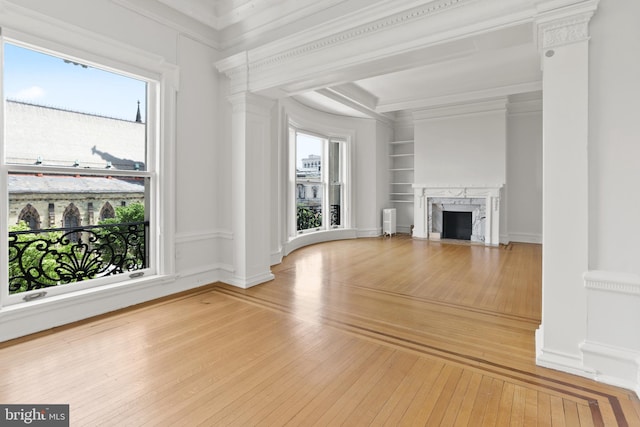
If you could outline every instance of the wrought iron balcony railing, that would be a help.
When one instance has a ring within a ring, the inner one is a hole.
[[[322,226],[322,206],[313,206],[297,205],[297,230],[299,231]],[[340,226],[340,220],[341,216],[340,211],[340,205],[330,205],[330,226],[335,227]]]
[[[147,241],[149,221],[139,222],[107,224],[91,226],[9,232],[9,293],[17,293],[76,282],[147,268]]]

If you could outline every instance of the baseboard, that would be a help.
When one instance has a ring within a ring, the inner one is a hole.
[[[609,346],[601,343],[586,341],[580,347],[583,353],[583,359],[585,364],[596,368],[595,380],[608,384],[632,390],[640,397],[640,352],[627,349]]]
[[[302,247],[318,243],[337,240],[353,239],[358,237],[356,229],[334,229],[332,230],[322,231],[306,234],[300,234],[283,245],[283,256],[286,256],[292,252]]]
[[[371,228],[369,229],[357,229],[356,236],[358,238],[366,238],[377,237],[381,235],[382,233],[382,228]]]
[[[412,226],[397,225],[396,232],[397,230],[397,233],[407,234],[411,234],[412,228]]]
[[[632,273],[611,271],[589,271],[584,274],[584,285],[586,289],[588,314],[587,335],[581,347],[584,363],[597,371],[596,379],[601,382],[633,390],[640,396],[640,342],[637,328],[640,321],[640,276]]]
[[[283,253],[282,246],[278,251],[272,252],[270,256],[270,264],[271,266],[280,264],[281,263],[284,256]]]
[[[542,244],[542,234],[531,233],[509,232],[507,236],[507,239],[512,242]],[[502,235],[501,237],[501,244],[502,242]]]
[[[552,350],[547,348],[538,349],[538,353],[536,357],[536,364],[539,366],[584,377],[595,380],[596,372],[592,369],[584,365],[582,358],[578,355],[569,354]]]
[[[233,286],[245,289],[273,280],[276,277],[269,271],[257,275],[244,277],[235,275],[228,279],[223,281],[223,282]]]

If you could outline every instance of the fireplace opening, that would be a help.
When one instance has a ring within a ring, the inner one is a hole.
[[[442,238],[462,240],[471,240],[472,228],[472,212],[443,211]]]

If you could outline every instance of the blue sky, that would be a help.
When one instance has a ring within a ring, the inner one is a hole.
[[[128,77],[90,67],[86,68],[70,63],[66,63],[61,59],[7,43],[4,44],[4,96],[9,99],[127,120],[136,120],[137,102],[141,102],[142,121],[145,121],[146,89],[145,82]]]
[[[297,159],[297,167],[301,169],[303,168],[302,163],[302,159],[307,158],[310,154],[322,155],[322,139],[311,135],[307,135],[303,133],[298,133],[297,136],[296,157]]]

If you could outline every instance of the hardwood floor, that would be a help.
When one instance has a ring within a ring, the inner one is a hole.
[[[364,239],[326,243],[299,249],[274,268],[275,281],[246,290],[219,284],[0,345],[0,403],[69,403],[72,426],[312,425],[543,426],[640,426],[640,404],[634,393],[534,365],[534,333],[540,322],[541,288],[541,246],[518,244],[497,248],[448,242],[430,242],[401,237]]]

